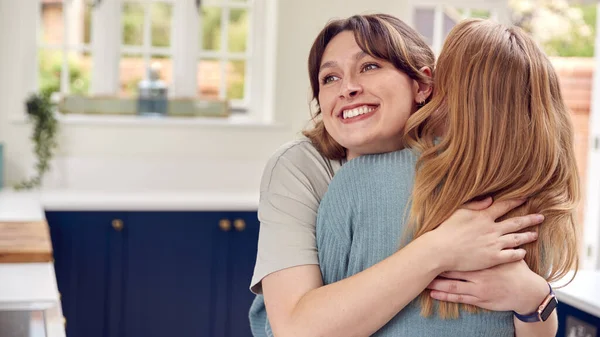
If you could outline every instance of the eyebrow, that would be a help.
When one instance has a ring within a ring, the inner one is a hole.
[[[327,68],[331,68],[337,66],[337,62],[333,61],[329,61],[324,63],[323,63],[319,69],[319,72],[323,71],[323,69]],[[355,61],[358,61],[367,56],[369,55],[365,52],[361,50],[362,51],[357,52],[354,56]]]

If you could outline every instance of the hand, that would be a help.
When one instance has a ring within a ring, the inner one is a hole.
[[[491,197],[478,202],[473,202],[458,210],[438,227],[425,235],[430,234],[433,239],[432,246],[437,248],[443,260],[441,268],[444,271],[470,271],[486,269],[500,264],[517,261],[523,259],[526,253],[524,249],[516,247],[535,241],[537,237],[537,232],[516,233],[519,231],[542,222],[544,218],[541,214],[535,214],[511,218],[500,222],[494,221],[516,207],[522,204],[525,200],[508,200],[494,202],[490,207]]]
[[[461,303],[474,305],[484,309],[495,311],[514,311],[520,314],[529,314],[535,311],[549,293],[548,283],[540,276],[531,271],[524,261],[508,263],[484,270],[468,272],[449,272],[441,274],[442,278],[437,278],[427,287],[431,290],[430,297],[442,301]]]

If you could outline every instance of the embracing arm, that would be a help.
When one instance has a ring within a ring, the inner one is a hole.
[[[522,260],[516,262],[504,264],[480,271],[464,272],[449,272],[442,274],[443,279],[437,279],[427,287],[432,290],[431,296],[438,300],[475,305],[488,310],[497,311],[514,311],[520,314],[525,315],[534,312],[547,296],[549,292],[548,284],[542,277],[530,270],[526,263]],[[553,337],[557,334],[558,322],[556,311],[544,322],[530,323],[523,322],[514,317],[515,337]]]
[[[551,315],[545,322],[531,323],[526,323],[522,322],[515,318],[514,320],[515,328],[515,337],[555,337],[558,330],[558,320],[556,310]]]
[[[273,331],[277,337],[294,336],[369,336],[383,326],[420,293],[444,269],[440,254],[434,248],[433,237],[423,236],[385,260],[353,276],[338,282],[323,286],[319,267],[315,265],[295,267],[273,273],[263,279],[263,289],[266,307]]]
[[[317,265],[293,267],[273,273],[264,278],[262,283],[266,308],[273,331],[277,337],[296,336],[369,336],[383,326],[411,301],[418,296],[435,277],[443,271],[457,268],[461,270],[475,270],[505,262],[521,260],[525,250],[511,248],[517,245],[535,240],[535,236],[530,233],[505,235],[538,223],[533,215],[503,221],[501,226],[481,226],[482,221],[493,221],[521,203],[513,201],[497,202],[484,211],[459,210],[438,228],[418,238],[402,249],[379,263],[349,278],[323,286],[320,270]]]
[[[528,270],[528,277],[532,280],[526,284],[527,288],[523,295],[524,300],[522,308],[515,308],[515,311],[521,314],[528,314],[534,312],[546,297],[548,295],[549,291],[548,285],[544,279],[527,268]],[[545,322],[528,323],[520,321],[514,316],[515,334],[516,337],[555,337],[558,329],[558,319],[556,309]]]

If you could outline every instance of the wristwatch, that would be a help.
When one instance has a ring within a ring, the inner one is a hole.
[[[537,310],[532,313],[524,315],[521,315],[515,312],[514,313],[515,317],[522,321],[527,323],[545,321],[547,320],[555,309],[558,303],[554,292],[550,284],[548,284],[550,291],[549,293],[540,305]]]

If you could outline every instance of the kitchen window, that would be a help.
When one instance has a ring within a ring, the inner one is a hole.
[[[62,97],[75,94],[96,97],[136,97],[139,81],[146,79],[149,68],[158,70],[161,80],[167,84],[169,98],[215,99],[228,101],[232,112],[246,115],[256,120],[269,120],[268,74],[266,64],[274,57],[267,54],[274,42],[273,15],[275,0],[40,0],[40,20],[38,66],[38,89]]]
[[[454,2],[430,0],[425,0],[412,3],[413,12],[412,21],[412,25],[425,39],[436,54],[439,55],[445,39],[451,29],[460,21],[467,18],[490,18],[505,23],[510,23],[510,16],[507,2],[494,0],[486,1],[454,1]]]

